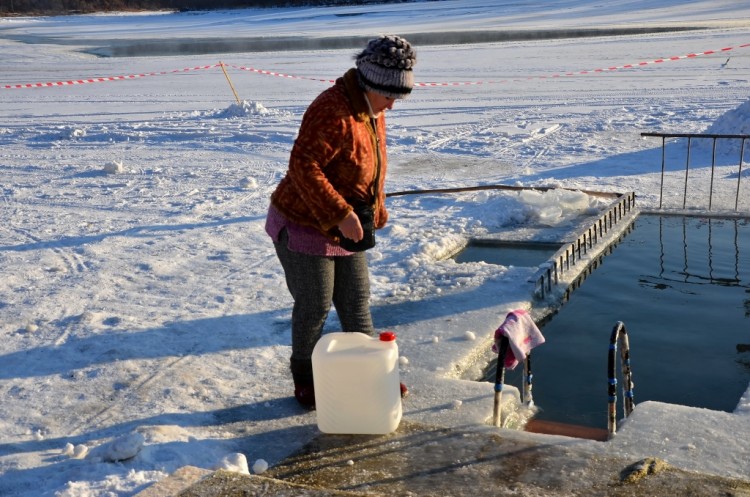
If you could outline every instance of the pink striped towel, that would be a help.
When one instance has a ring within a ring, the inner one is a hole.
[[[519,309],[508,313],[505,320],[495,332],[494,337],[494,344],[492,348],[495,353],[499,352],[500,342],[503,336],[509,337],[509,353],[506,353],[504,364],[507,369],[514,369],[521,360],[525,360],[526,356],[530,351],[533,348],[544,343],[545,339],[527,311]]]

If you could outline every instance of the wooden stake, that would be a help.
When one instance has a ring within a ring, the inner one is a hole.
[[[220,61],[219,63],[224,74],[235,97],[238,104],[241,104],[241,101],[232,83],[226,70],[225,69],[225,65],[224,63]]]

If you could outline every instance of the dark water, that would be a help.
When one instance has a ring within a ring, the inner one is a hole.
[[[483,261],[489,263],[507,266],[534,267],[541,265],[552,257],[561,245],[552,243],[503,243],[481,242],[472,242],[462,251],[453,258],[459,263]]]
[[[372,36],[368,35],[348,36],[242,36],[232,32],[232,36],[173,38],[167,37],[133,39],[129,37],[89,38],[85,39],[39,35],[8,35],[8,39],[33,44],[86,45],[84,52],[104,57],[198,55],[230,53],[274,52],[298,50],[361,49]],[[679,27],[652,27],[547,29],[537,30],[491,30],[448,32],[425,32],[403,33],[415,46],[434,45],[446,45],[546,40],[611,36],[625,36],[654,33],[689,31],[702,28],[689,26]],[[14,26],[6,28],[0,25],[0,35]],[[362,12],[354,15],[365,15],[370,13]]]
[[[535,403],[541,408],[540,419],[607,428],[607,361],[609,337],[616,321],[624,322],[629,336],[633,376],[635,403],[651,400],[731,412],[750,383],[750,220],[640,215],[633,229],[589,277],[542,329],[547,342],[532,352],[533,391]],[[506,383],[521,387],[520,367],[506,373]],[[622,396],[618,388],[618,418],[621,418]],[[487,378],[494,382],[493,364]]]

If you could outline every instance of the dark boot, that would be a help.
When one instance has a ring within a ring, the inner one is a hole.
[[[303,406],[310,409],[315,409],[315,400],[313,379],[312,366],[311,360],[301,360],[291,359],[290,366],[295,387],[294,392],[295,399]]]
[[[314,410],[315,408],[315,401],[314,386],[311,384],[295,384],[294,395],[299,404],[309,409]]]
[[[409,393],[408,389],[404,383],[400,383],[400,394],[401,398],[404,398],[408,396],[410,394]]]

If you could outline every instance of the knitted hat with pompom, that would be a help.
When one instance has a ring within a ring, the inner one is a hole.
[[[407,97],[411,92],[414,85],[413,67],[416,63],[416,52],[408,41],[396,35],[386,35],[369,41],[365,49],[356,56],[356,64],[361,85],[366,90],[372,91],[387,97],[399,99]]]

